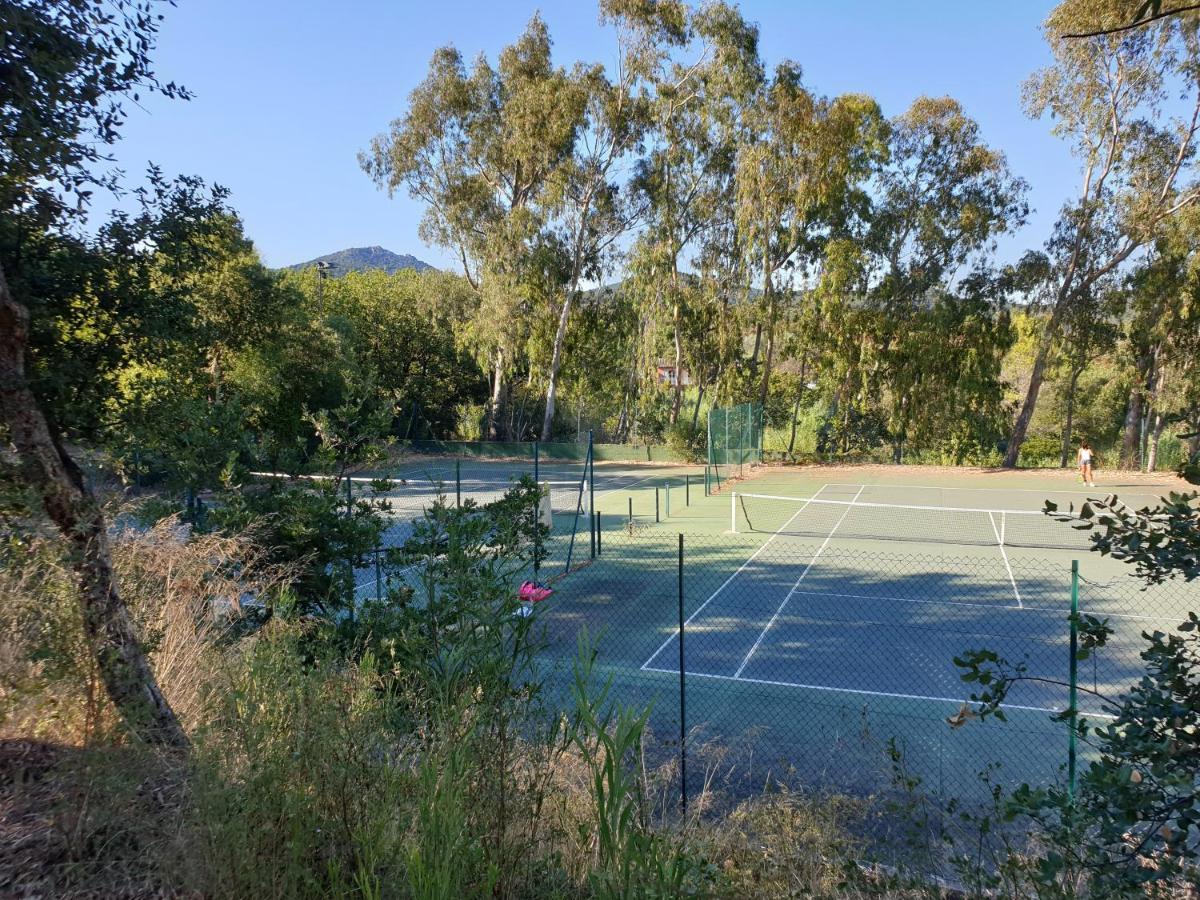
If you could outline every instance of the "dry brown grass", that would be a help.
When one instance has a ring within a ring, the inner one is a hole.
[[[268,565],[250,535],[189,535],[172,517],[147,530],[125,529],[115,535],[112,545],[113,562],[122,594],[137,624],[161,689],[189,731],[203,723],[209,688],[221,656],[214,646],[245,598],[264,595],[287,579],[289,572]],[[0,736],[33,736],[68,745],[85,745],[112,738],[116,723],[106,702],[75,604],[73,575],[54,534],[34,534],[25,538],[17,564],[0,567]]]

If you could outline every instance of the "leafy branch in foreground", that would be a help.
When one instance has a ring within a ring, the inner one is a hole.
[[[1002,803],[1003,818],[1011,822],[1023,817],[1058,828],[1070,823],[1071,841],[1055,842],[1037,859],[1037,878],[1052,883],[1071,868],[1087,873],[1096,896],[1144,895],[1145,884],[1196,878],[1200,843],[1200,641],[1200,617],[1192,611],[1173,633],[1145,633],[1148,645],[1140,655],[1146,670],[1141,680],[1118,698],[1080,687],[1080,691],[1097,699],[1106,711],[1102,723],[1077,717],[1076,731],[1096,752],[1073,793],[1065,787],[1035,788],[1024,784]],[[982,686],[970,699],[978,705],[951,718],[956,727],[971,717],[1003,719],[1002,706],[1013,686],[1025,680],[1067,686],[1064,682],[1029,676],[1023,664],[1014,664],[990,650],[975,650],[954,659],[965,681]],[[1076,658],[1085,660],[1112,633],[1105,621],[1083,616],[1079,621],[1082,642]],[[1074,716],[1068,709],[1055,717],[1067,723]]]
[[[1172,493],[1155,506],[1133,510],[1114,495],[1085,502],[1076,514],[1073,504],[1063,513],[1053,501],[1046,501],[1044,512],[1057,521],[1070,524],[1078,530],[1090,532],[1094,550],[1136,566],[1137,575],[1155,585],[1177,576],[1189,581],[1200,577],[1200,508],[1195,504],[1200,492]]]

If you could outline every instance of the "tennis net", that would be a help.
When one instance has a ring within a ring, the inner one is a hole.
[[[761,532],[810,538],[841,538],[966,545],[1005,546],[1087,551],[1092,546],[1087,532],[1050,518],[1040,511],[905,505],[815,498],[803,498],[734,492],[732,496],[731,527],[734,532]]]

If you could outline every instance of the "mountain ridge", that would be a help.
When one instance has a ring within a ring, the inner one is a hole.
[[[411,254],[398,254],[380,246],[376,246],[348,248],[320,256],[307,261],[282,267],[286,270],[296,271],[312,267],[320,263],[328,263],[332,268],[329,274],[335,277],[351,272],[374,270],[381,270],[391,275],[402,269],[412,269],[418,272],[436,268]]]

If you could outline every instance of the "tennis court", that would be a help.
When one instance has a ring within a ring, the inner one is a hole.
[[[614,521],[604,533],[600,560],[565,580],[543,615],[556,646],[567,650],[581,626],[600,636],[600,659],[631,700],[654,699],[662,732],[679,728],[680,671],[685,673],[688,742],[750,742],[758,775],[786,770],[845,787],[877,789],[886,764],[881,743],[895,736],[927,784],[944,785],[951,777],[960,793],[986,764],[1001,764],[1008,780],[1053,781],[1066,758],[1067,728],[1050,717],[1068,706],[1069,636],[1073,560],[1080,560],[1078,591],[1080,611],[1107,618],[1115,633],[1109,644],[1079,666],[1079,709],[1086,715],[1102,714],[1095,692],[1112,695],[1138,679],[1142,631],[1174,628],[1197,603],[1196,589],[1173,584],[1146,591],[1122,564],[1088,551],[1086,536],[1040,512],[1046,498],[1066,504],[1105,494],[1053,478],[1017,480],[962,475],[933,484],[909,483],[885,475],[873,481],[837,478],[837,473],[765,471],[758,477],[676,510],[664,524],[631,533],[621,529],[619,494],[608,498]],[[1029,678],[1010,692],[1009,720],[953,729],[945,723],[971,693],[952,660],[966,650],[984,647],[1026,667]],[[1148,504],[1169,486],[1139,482],[1112,488],[1132,506]],[[685,533],[682,567],[675,532]]]

